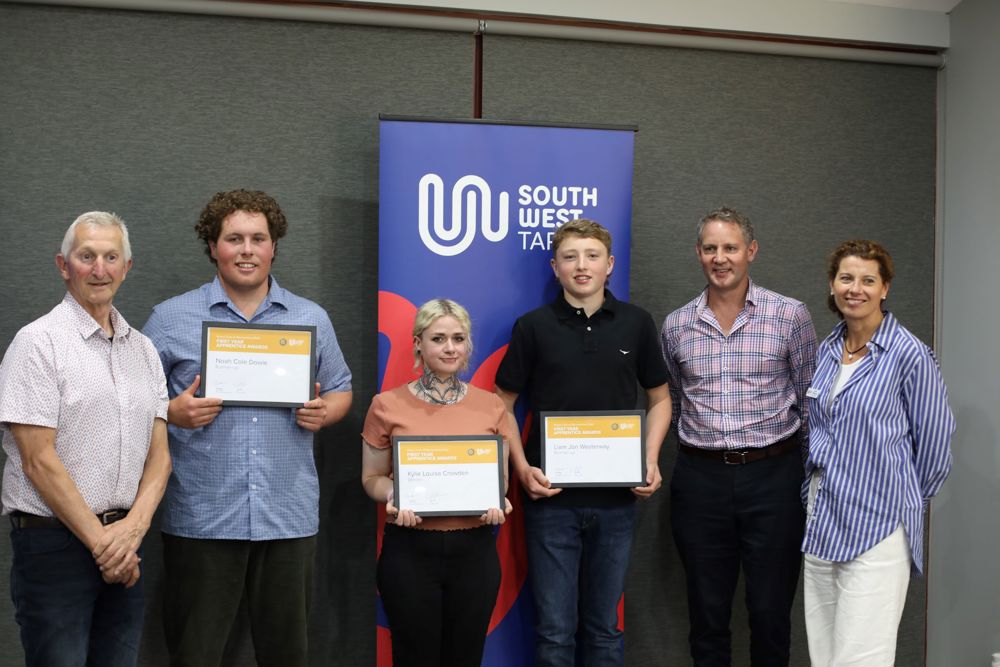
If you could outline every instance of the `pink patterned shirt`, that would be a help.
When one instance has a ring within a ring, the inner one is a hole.
[[[47,314],[21,329],[9,346],[0,365],[0,431],[7,458],[3,476],[2,501],[4,515],[16,510],[45,517],[53,515],[24,473],[21,460],[9,423],[56,428],[55,449],[91,511],[98,513],[117,508],[129,509],[135,498],[149,448],[154,419],[166,419],[168,399],[162,367],[153,344],[139,331],[132,329],[115,308],[110,311],[115,334],[110,340],[96,321],[67,293],[62,302]]]

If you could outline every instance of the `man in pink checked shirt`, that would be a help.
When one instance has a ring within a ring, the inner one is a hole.
[[[799,493],[804,473],[800,452],[806,441],[806,394],[815,364],[816,336],[806,305],[756,285],[748,274],[759,248],[749,218],[725,206],[706,215],[699,223],[696,251],[708,284],[699,296],[667,317],[660,332],[681,448],[671,482],[671,513],[673,532],[686,575],[690,623],[690,648],[695,667],[729,667],[731,663],[730,617],[739,571],[743,571],[751,636],[750,654],[753,667],[788,667],[790,642],[790,614],[800,570],[804,514]]]

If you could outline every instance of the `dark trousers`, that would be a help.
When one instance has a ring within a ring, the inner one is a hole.
[[[163,533],[163,550],[165,582],[164,607],[164,627],[171,667],[214,667],[219,665],[241,602],[245,593],[257,665],[261,667],[306,667],[308,617],[317,537],[266,541],[212,540],[183,538]]]
[[[25,653],[25,666],[34,667],[133,667],[137,661],[143,618],[143,576],[130,590],[119,584],[106,584],[89,550],[65,527],[40,528],[12,528],[11,595]]]
[[[801,545],[805,519],[800,494],[804,472],[798,450],[743,465],[732,465],[687,454],[681,449],[671,483],[671,513],[674,537],[686,575],[690,625],[690,647],[695,667],[729,667],[731,663],[730,617],[739,570],[743,569],[751,637],[751,662],[754,667],[788,667],[790,643],[790,615],[801,565]]]
[[[383,605],[390,624],[394,667],[480,667],[485,640],[500,584],[501,573],[492,526],[452,531],[415,530],[387,524],[377,568],[377,579]]]

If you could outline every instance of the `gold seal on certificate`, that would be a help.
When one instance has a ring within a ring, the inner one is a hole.
[[[645,484],[646,469],[645,460],[645,410],[598,412],[541,412],[541,468],[553,487],[637,487]]]
[[[260,325],[225,322],[202,322],[202,396],[222,398],[226,406],[244,406],[298,407],[315,397],[316,326]]]
[[[411,509],[419,516],[480,515],[490,508],[504,508],[503,444],[501,436],[393,436],[394,503],[399,509]]]

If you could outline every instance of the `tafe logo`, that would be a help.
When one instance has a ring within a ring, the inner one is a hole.
[[[421,240],[429,250],[441,256],[455,256],[467,250],[474,239],[477,227],[481,228],[482,235],[491,242],[499,242],[507,236],[509,228],[509,193],[503,192],[498,194],[499,214],[494,228],[492,213],[493,204],[490,186],[483,178],[475,175],[462,176],[451,189],[451,224],[446,224],[444,204],[445,188],[443,179],[435,173],[427,173],[420,179],[418,187],[418,227]],[[431,225],[431,208],[433,212],[433,229]]]

